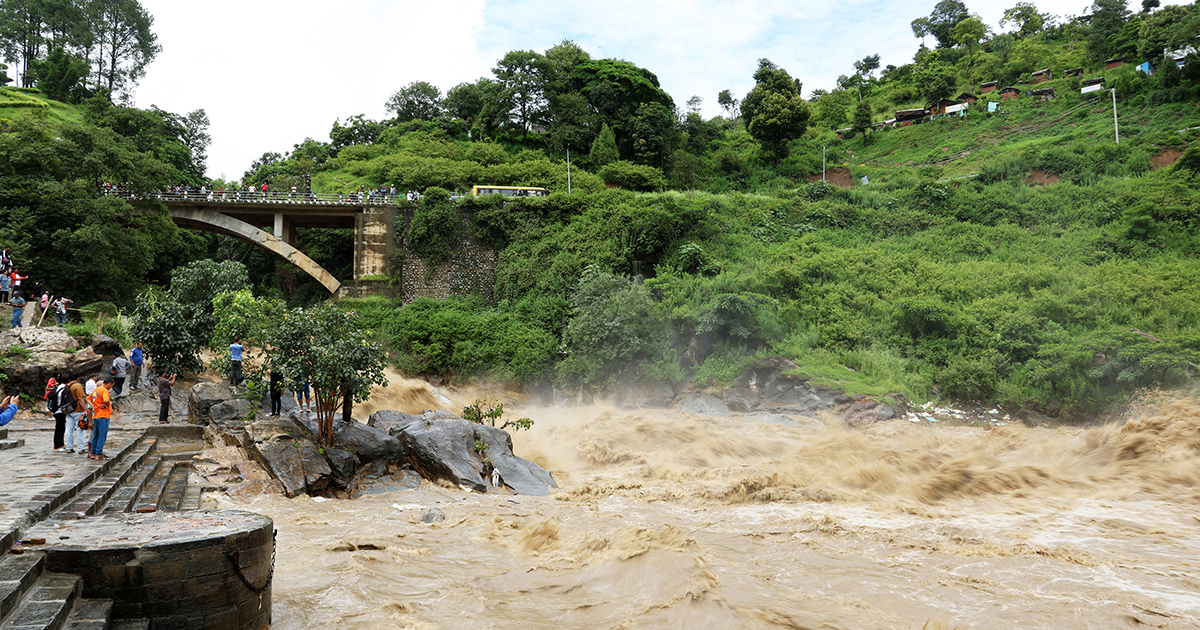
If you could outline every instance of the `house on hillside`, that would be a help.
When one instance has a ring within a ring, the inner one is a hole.
[[[1008,100],[1016,100],[1020,94],[1020,90],[1011,86],[1007,86],[999,91],[1000,99],[1001,101]]]
[[[1039,83],[1050,80],[1052,77],[1051,71],[1047,68],[1031,73],[1031,77],[1032,77],[1035,83]]]
[[[955,98],[960,102],[962,102],[971,104],[977,102],[978,98],[973,94],[965,92]]]
[[[1037,102],[1050,101],[1054,99],[1055,93],[1054,88],[1046,88],[1033,90],[1029,93],[1035,100]]]
[[[845,128],[836,130],[837,138],[840,140],[853,136],[853,128]]]
[[[986,94],[995,91],[999,82],[995,81],[980,83],[980,94]]]
[[[895,120],[897,125],[901,127],[909,126],[914,124],[918,124],[927,114],[926,109],[911,109],[909,110],[900,110],[895,113]]]
[[[942,99],[930,108],[930,115],[938,115],[946,113],[947,109],[948,108],[958,104],[957,101],[949,99]]]
[[[1064,73],[1065,76],[1070,77],[1075,77],[1082,76],[1083,70],[1082,66],[1077,68],[1066,70]]]
[[[1125,64],[1128,59],[1123,56],[1119,57],[1116,57],[1105,60],[1105,69],[1111,69],[1119,67]]]
[[[1148,76],[1154,76],[1156,69],[1154,65],[1151,61],[1146,61],[1136,66],[1136,71],[1140,72]]]
[[[1081,82],[1081,86],[1085,87],[1093,85],[1102,85],[1105,81],[1105,77],[1097,77],[1095,78],[1086,79]]]

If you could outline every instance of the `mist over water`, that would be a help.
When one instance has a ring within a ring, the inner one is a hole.
[[[552,497],[479,495],[426,482],[415,489],[341,502],[271,496],[224,504],[272,515],[280,532],[274,587],[274,628],[699,628],[1200,628],[1200,403],[1190,397],[1147,407],[1124,422],[1089,428],[945,427],[895,421],[849,430],[832,418],[805,428],[660,410],[505,408],[536,420],[532,431],[514,433],[515,452],[550,469],[562,488]],[[413,412],[429,408],[423,382],[397,380],[371,404]],[[447,516],[442,523],[420,524],[420,514],[436,506]]]

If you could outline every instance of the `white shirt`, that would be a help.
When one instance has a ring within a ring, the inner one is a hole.
[[[85,385],[85,394],[89,396],[93,393],[97,386],[97,383],[94,378],[90,378]]]

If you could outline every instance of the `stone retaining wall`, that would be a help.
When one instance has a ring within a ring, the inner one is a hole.
[[[498,253],[483,246],[474,236],[473,222],[469,214],[460,210],[460,243],[450,261],[432,268],[413,251],[408,242],[407,235],[415,210],[410,208],[403,208],[397,211],[396,232],[396,260],[392,263],[399,266],[401,275],[400,296],[406,303],[421,297],[444,299],[451,296],[465,296],[476,293],[490,300],[493,296]]]
[[[83,580],[83,597],[114,599],[113,619],[150,619],[149,629],[252,630],[269,627],[271,616],[271,588],[274,547],[274,527],[271,518],[247,512],[233,511],[195,511],[174,513],[118,514],[93,517],[47,530],[45,551],[48,571],[79,575]]]

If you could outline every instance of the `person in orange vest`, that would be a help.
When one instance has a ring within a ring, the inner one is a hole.
[[[106,376],[101,384],[97,387],[89,398],[93,411],[93,435],[90,447],[89,459],[102,461],[110,458],[102,454],[113,410],[113,402],[109,391],[115,383],[115,378],[111,376]]]

